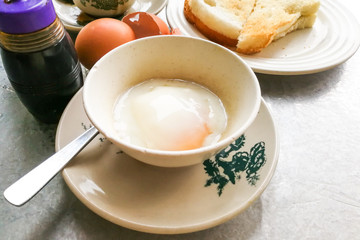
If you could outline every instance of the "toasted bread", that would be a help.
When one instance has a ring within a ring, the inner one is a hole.
[[[278,39],[295,30],[312,27],[315,21],[317,12],[320,4],[318,0],[227,0],[185,0],[184,9],[184,13],[187,20],[195,25],[200,32],[210,39],[221,44],[232,47],[236,47],[236,51],[246,54],[251,54],[259,52],[273,41]]]
[[[298,29],[312,26],[316,18],[316,13],[319,7],[319,2],[315,0],[257,0],[253,11],[247,20],[238,38],[237,51],[241,53],[250,54],[259,52],[264,48],[268,46],[271,42],[284,36],[288,33]]]

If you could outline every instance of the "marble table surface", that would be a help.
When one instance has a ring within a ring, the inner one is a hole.
[[[218,226],[198,232],[178,235],[160,235],[138,232],[121,227],[105,220],[91,211],[75,197],[59,174],[39,193],[29,202],[21,207],[13,207],[0,194],[0,239],[140,239],[157,240],[170,239],[174,240],[195,239],[201,240],[240,239],[360,239],[360,52],[358,51],[346,62],[330,70],[314,74],[295,76],[284,76],[257,74],[262,90],[262,96],[271,108],[277,128],[280,141],[280,154],[277,169],[268,187],[257,201],[246,210],[232,219]],[[48,125],[37,122],[22,105],[11,86],[0,61],[0,190],[1,194],[11,184],[54,153],[56,125]],[[355,0],[341,0],[354,14],[360,23],[360,4]]]

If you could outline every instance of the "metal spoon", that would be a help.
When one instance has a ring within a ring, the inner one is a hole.
[[[27,202],[43,188],[59,171],[63,169],[68,162],[72,159],[99,133],[95,127],[91,127],[81,135],[39,165],[14,183],[4,191],[4,196],[7,201],[16,206],[20,206]]]

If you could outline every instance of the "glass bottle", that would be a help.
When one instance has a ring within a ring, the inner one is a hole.
[[[0,52],[5,71],[11,84],[21,101],[31,114],[37,119],[42,122],[49,123],[56,123],[59,119],[64,109],[71,98],[83,86],[83,78],[80,64],[72,41],[61,22],[57,16],[51,0],[0,0]]]

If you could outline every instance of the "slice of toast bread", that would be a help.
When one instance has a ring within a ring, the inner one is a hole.
[[[319,7],[319,2],[315,0],[257,0],[253,11],[247,20],[238,38],[237,49],[238,52],[247,54],[251,54],[259,52],[264,48],[268,46],[271,42],[284,36],[288,33],[298,29],[302,29],[306,27],[310,27],[313,25],[316,18],[316,13]]]
[[[320,3],[318,0],[221,0],[185,0],[184,7],[184,14],[187,20],[195,25],[200,32],[210,39],[218,43],[231,47],[236,47],[236,51],[246,54],[253,54],[259,52],[273,41],[282,37],[295,30],[313,26]]]

